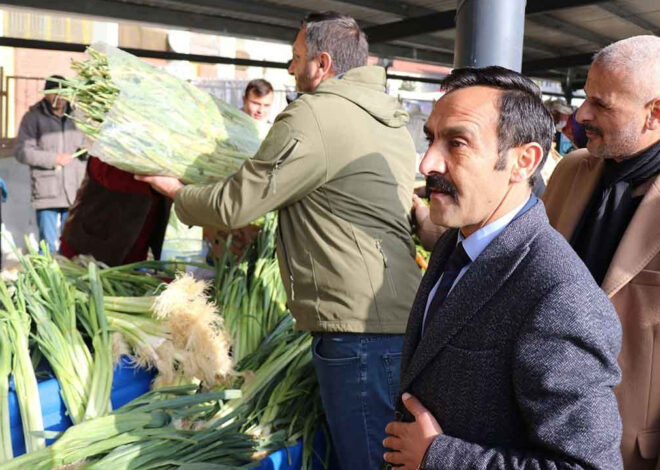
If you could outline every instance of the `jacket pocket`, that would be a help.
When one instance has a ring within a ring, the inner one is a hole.
[[[455,353],[461,354],[468,357],[477,357],[495,355],[500,352],[500,348],[474,349],[470,349],[463,347],[459,347],[449,343],[444,347],[449,351]]]
[[[292,138],[282,149],[276,156],[274,160],[273,168],[268,172],[269,179],[268,186],[268,194],[275,194],[277,191],[277,174],[281,166],[285,161],[295,150],[300,140],[296,138]]]
[[[653,429],[649,430],[640,431],[637,436],[637,441],[640,453],[643,459],[656,459],[660,454],[660,429]]]
[[[58,196],[61,190],[61,179],[58,170],[33,170],[32,174],[33,186],[32,184],[33,194],[33,199],[43,199],[54,198]]]
[[[281,226],[278,222],[278,229],[277,227],[279,242],[278,244],[281,250],[282,257],[284,258],[284,264],[287,272],[286,273],[287,279],[289,283],[289,288],[287,294],[291,302],[295,302],[295,283],[292,266],[287,250],[287,248],[284,242],[281,229]]]

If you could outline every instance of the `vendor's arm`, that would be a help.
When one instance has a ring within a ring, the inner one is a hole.
[[[255,156],[247,160],[237,172],[224,182],[212,185],[190,185],[182,188],[176,193],[175,206],[177,215],[182,222],[193,225],[209,225],[221,228],[234,228],[243,227],[268,212],[291,204],[301,199],[327,181],[327,167],[322,136],[314,115],[304,100],[297,100],[281,113]]]

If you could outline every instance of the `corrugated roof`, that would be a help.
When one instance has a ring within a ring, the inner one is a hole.
[[[71,0],[62,3],[48,0],[4,0],[4,4],[159,24],[202,31],[290,42],[304,16],[312,5],[314,10],[335,10],[355,17],[369,34],[372,52],[381,56],[419,59],[446,65],[452,63],[456,0],[316,0],[312,3],[307,0]],[[567,75],[568,68],[578,84],[584,78],[590,55],[605,45],[617,40],[640,34],[657,34],[660,30],[660,0],[528,0],[525,28],[524,69],[533,75],[558,78]]]

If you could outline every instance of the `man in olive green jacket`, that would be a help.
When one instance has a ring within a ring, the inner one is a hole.
[[[291,310],[299,328],[314,332],[314,361],[334,445],[343,470],[378,468],[383,452],[384,425],[391,419],[398,394],[400,352],[408,314],[420,279],[409,218],[415,171],[415,146],[405,126],[408,118],[396,99],[385,94],[385,71],[382,67],[367,66],[367,42],[353,18],[327,13],[308,16],[296,40],[289,72],[295,75],[300,96],[280,114],[256,155],[225,183],[182,187],[177,180],[159,177],[142,178],[175,200],[176,213],[184,223],[229,228],[241,228],[271,210],[279,210],[278,256]]]

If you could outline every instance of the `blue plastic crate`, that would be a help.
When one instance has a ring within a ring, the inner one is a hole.
[[[114,409],[118,408],[135,398],[145,393],[149,390],[154,373],[143,369],[132,367],[125,357],[114,369],[113,384],[111,395],[111,402]],[[38,384],[44,424],[44,429],[48,431],[63,431],[73,424],[67,414],[65,406],[60,394],[61,389],[58,382],[53,377]],[[21,420],[16,394],[12,383],[10,384],[9,397],[10,426],[14,456],[25,454],[25,446]],[[49,439],[46,443],[51,444],[54,439]]]
[[[135,398],[149,391],[155,372],[133,367],[125,357],[116,367],[114,371],[111,399],[113,409],[117,409]],[[57,432],[66,430],[72,423],[67,414],[65,406],[60,394],[60,385],[53,377],[51,379],[40,382],[38,386],[45,430]],[[297,444],[277,451],[264,458],[256,469],[261,470],[300,470],[302,463],[302,443],[300,440]],[[10,424],[14,456],[25,454],[25,446],[20,414],[16,395],[14,390],[13,383],[10,383],[9,398]],[[318,433],[315,439],[314,447],[318,455],[325,455],[325,446],[322,434]],[[314,469],[319,470],[323,468],[319,460],[314,459]],[[48,439],[46,443],[51,444],[55,439]]]
[[[299,440],[295,445],[282,449],[272,453],[267,457],[262,460],[260,465],[255,470],[300,470],[302,465],[302,440]],[[316,454],[313,461],[313,470],[323,470],[324,468],[321,461],[317,456],[326,456],[326,447],[323,434],[319,431],[314,438],[314,449]]]

